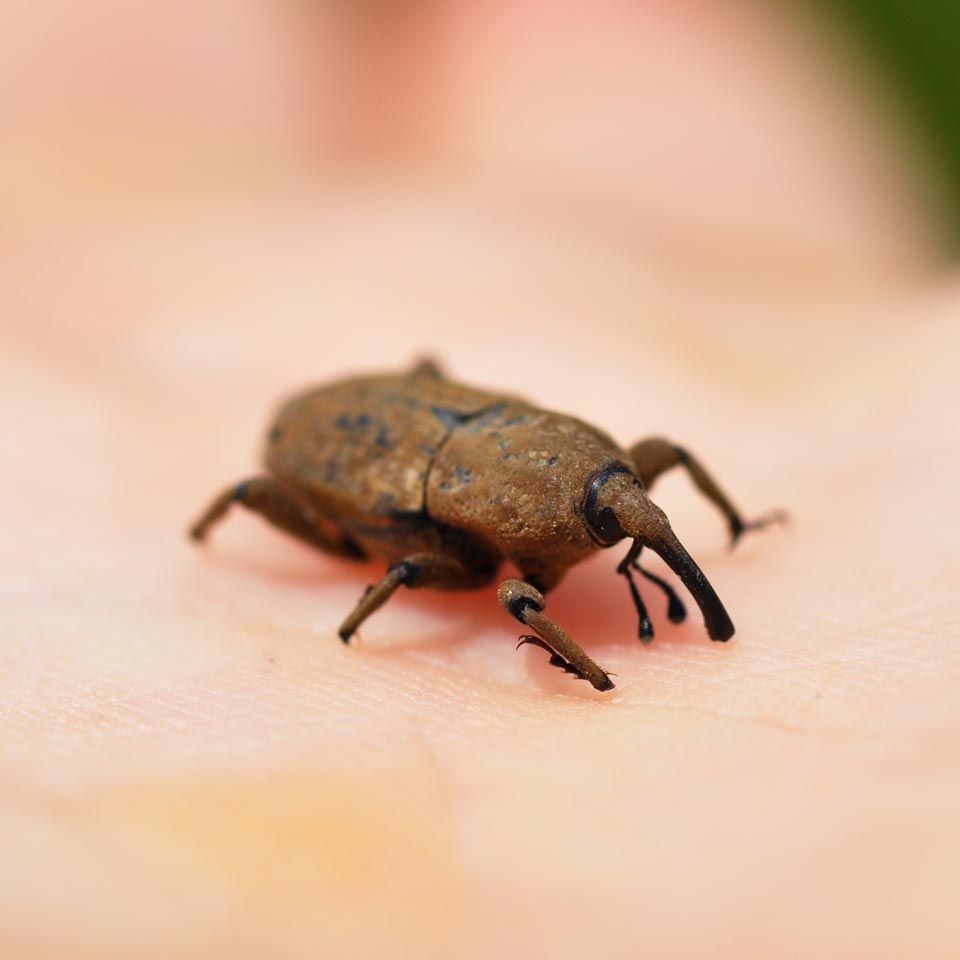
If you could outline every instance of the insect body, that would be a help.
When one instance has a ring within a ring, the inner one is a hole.
[[[614,688],[610,678],[563,629],[546,616],[544,595],[558,584],[568,568],[602,549],[630,539],[630,549],[617,569],[627,580],[639,617],[639,638],[648,642],[654,633],[633,574],[639,572],[666,592],[670,620],[684,620],[685,609],[669,584],[639,567],[640,553],[646,546],[662,557],[698,602],[710,638],[726,642],[735,627],[709,582],[675,536],[664,513],[646,495],[655,478],[672,466],[683,465],[701,491],[724,513],[734,542],[746,530],[764,526],[778,514],[747,523],[693,455],[661,438],[646,439],[626,451],[600,430],[572,417],[539,409],[520,399],[470,388],[446,379],[432,363],[423,363],[407,374],[352,378],[296,396],[281,408],[269,433],[265,461],[268,473],[232,486],[219,495],[190,530],[199,541],[236,501],[301,540],[332,554],[352,559],[383,558],[389,563],[385,577],[367,591],[339,629],[345,643],[367,617],[384,604],[400,586],[453,590],[481,588],[494,578],[504,559],[514,564],[521,576],[501,581],[499,602],[533,633],[520,638],[548,651],[551,663],[605,691]]]

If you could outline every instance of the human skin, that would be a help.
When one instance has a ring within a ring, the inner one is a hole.
[[[602,264],[576,244],[537,240],[536,256],[556,280],[549,287],[503,271],[529,245],[497,233],[496,254],[459,272],[457,330],[443,296],[404,305],[403,288],[427,292],[432,267],[451,238],[401,252],[371,295],[360,252],[407,230],[378,214],[336,256],[336,273],[291,281],[290,263],[304,257],[300,211],[271,224],[272,249],[262,250],[260,229],[191,224],[191,234],[93,245],[82,268],[64,266],[48,317],[4,341],[0,379],[9,455],[3,468],[2,913],[3,940],[41,955],[163,953],[381,955],[400,942],[415,956],[608,949],[611,956],[737,954],[946,955],[956,946],[957,802],[960,784],[955,520],[957,293],[952,289],[818,305],[634,291],[637,263]],[[509,389],[600,423],[624,442],[661,431],[696,450],[748,514],[785,506],[793,524],[750,536],[731,554],[720,519],[680,475],[663,478],[654,495],[723,598],[739,630],[729,645],[710,644],[695,609],[684,626],[668,624],[659,592],[645,588],[658,636],[643,648],[615,549],[570,572],[548,610],[617,680],[606,696],[548,666],[540,650],[513,651],[518,628],[499,608],[493,588],[461,595],[401,592],[347,649],[335,628],[380,567],[342,562],[312,552],[237,510],[199,551],[185,542],[185,527],[217,487],[257,470],[256,453],[273,404],[294,388],[357,368],[395,368],[429,345],[465,380]],[[96,319],[86,330],[60,322],[79,297]],[[599,297],[615,298],[602,319],[585,326],[579,320]],[[381,295],[394,302],[396,323],[377,321]],[[309,321],[334,315],[348,294],[352,308],[340,323]]]
[[[303,179],[200,201],[188,188],[161,206],[65,186],[51,205],[42,180],[19,194],[27,218],[0,262],[0,398],[4,415],[0,558],[0,936],[4,956],[69,957],[909,956],[956,956],[960,778],[956,483],[960,454],[956,423],[959,286],[954,276],[917,276],[924,244],[904,241],[888,211],[843,206],[849,181],[871,196],[867,170],[851,162],[850,180],[817,181],[816,204],[845,211],[838,243],[816,268],[786,242],[771,263],[760,222],[734,263],[704,254],[707,227],[679,227],[667,257],[622,227],[645,228],[644,216],[545,219],[521,204],[505,179],[499,205],[468,179],[401,178],[331,191]],[[495,587],[459,596],[401,591],[346,649],[335,636],[341,620],[382,567],[327,559],[237,509],[200,550],[186,542],[186,527],[216,490],[259,469],[258,453],[273,407],[293,391],[356,370],[395,370],[429,351],[464,381],[506,390],[597,423],[624,444],[661,432],[697,452],[747,516],[785,507],[792,524],[749,536],[730,553],[722,520],[679,473],[663,477],[653,494],[729,609],[738,633],[728,645],[709,643],[695,607],[684,626],[667,623],[661,594],[644,584],[657,639],[641,647],[626,583],[613,572],[625,545],[571,571],[547,609],[617,681],[605,695],[549,666],[541,650],[514,647],[520,629],[497,604]],[[768,221],[789,235],[796,198],[785,188]],[[599,150],[591,176],[608,183],[607,154]]]

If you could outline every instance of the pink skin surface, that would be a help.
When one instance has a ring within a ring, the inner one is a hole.
[[[898,146],[847,84],[816,97],[824,75],[791,26],[730,3],[721,30],[707,4],[683,3],[629,16],[621,6],[566,3],[548,31],[540,3],[428,7],[400,25],[283,7],[170,4],[147,26],[103,1],[72,32],[44,33],[35,5],[13,4],[6,13],[32,45],[16,54],[19,101],[4,87],[4,123],[22,149],[3,154],[11,217],[0,239],[0,385],[6,454],[0,474],[0,945],[4,956],[28,957],[957,956],[960,671],[956,486],[960,285],[926,270],[934,237]],[[667,623],[661,594],[644,583],[658,637],[642,648],[616,548],[570,573],[547,609],[617,680],[606,696],[550,667],[497,605],[494,587],[463,596],[401,592],[344,649],[335,628],[380,567],[348,564],[313,553],[237,510],[199,551],[185,543],[184,528],[219,487],[251,473],[273,405],[292,390],[354,370],[396,369],[426,351],[464,380],[505,389],[594,421],[625,443],[660,432],[695,450],[749,516],[784,506],[794,523],[747,538],[731,555],[720,520],[680,474],[663,478],[654,495],[729,609],[739,632],[729,645],[710,644],[695,609],[682,627]],[[394,51],[348,87],[350,108],[328,93],[326,48],[349,78],[368,50]],[[630,19],[648,17],[674,44],[685,70]],[[436,73],[411,69],[431,50]]]

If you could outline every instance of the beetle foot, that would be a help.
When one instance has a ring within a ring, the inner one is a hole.
[[[554,666],[559,668],[581,680],[590,680],[582,672],[558,654],[546,643],[540,638],[533,635],[522,635],[516,647],[517,651],[522,646],[526,644],[531,644],[540,648],[550,654],[549,663]],[[610,687],[614,686],[611,681]]]
[[[750,521],[745,521],[738,516],[731,520],[730,527],[731,538],[728,548],[733,549],[745,533],[760,530],[774,524],[788,524],[790,515],[784,510],[774,510],[762,516]]]

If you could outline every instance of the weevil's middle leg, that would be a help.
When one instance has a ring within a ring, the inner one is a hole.
[[[492,580],[493,570],[485,568],[472,569],[462,562],[457,557],[442,553],[422,553],[409,556],[389,568],[386,574],[379,582],[368,587],[354,609],[341,625],[338,634],[343,642],[347,643],[363,622],[388,601],[400,586],[406,586],[411,588],[432,587],[439,589],[471,589],[480,587]]]
[[[387,573],[379,582],[368,587],[352,612],[341,624],[338,633],[343,642],[347,643],[365,619],[385,604],[399,587],[405,584],[409,585],[415,578],[418,571],[415,563],[411,561],[403,561],[389,568]]]
[[[498,592],[500,602],[508,612],[523,624],[531,628],[543,641],[551,653],[551,663],[589,682],[596,690],[607,691],[614,688],[614,684],[606,672],[595,663],[569,635],[543,613],[544,599],[543,594],[527,582],[511,577],[501,583]],[[532,642],[525,636],[520,643]]]
[[[754,520],[745,520],[729,498],[695,456],[684,448],[661,437],[652,437],[639,442],[630,449],[630,453],[645,488],[649,490],[660,475],[675,466],[682,465],[688,472],[695,485],[723,514],[726,519],[733,546],[745,532],[764,528],[772,523],[786,521],[786,514],[782,511],[775,511]]]

